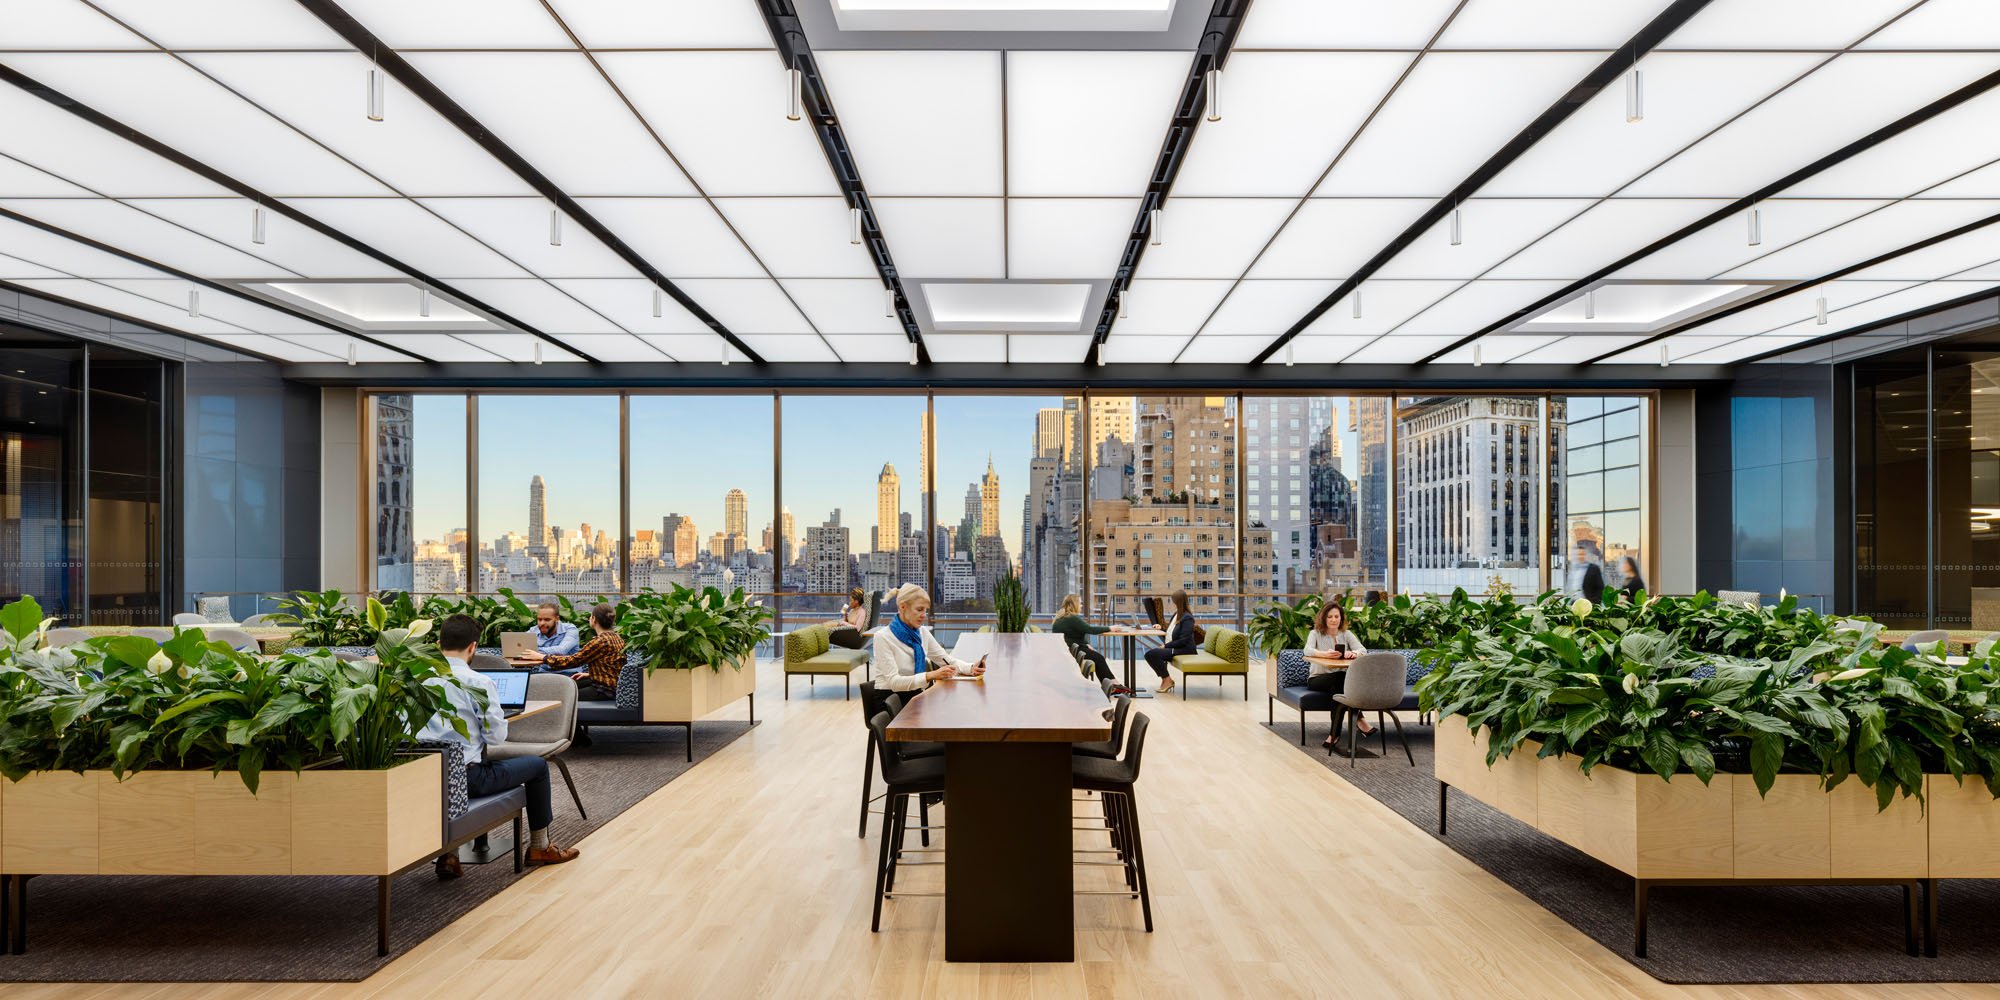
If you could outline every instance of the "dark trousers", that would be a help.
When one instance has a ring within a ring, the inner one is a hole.
[[[829,631],[828,636],[828,642],[832,645],[852,649],[858,649],[863,648],[867,638],[860,630],[851,628],[844,628]]]
[[[1092,647],[1080,647],[1080,654],[1083,659],[1090,667],[1092,675],[1099,680],[1117,680],[1116,675],[1110,668],[1104,656]]]
[[[1322,674],[1310,676],[1307,681],[1307,686],[1310,691],[1332,694],[1337,694],[1344,691],[1345,671],[1330,671]]]
[[[552,823],[551,784],[547,762],[539,757],[522,757],[467,764],[468,795],[475,798],[501,793],[514,787],[525,787],[530,828],[537,831],[545,829]]]
[[[1155,647],[1144,652],[1144,658],[1153,671],[1161,678],[1165,679],[1169,677],[1168,667],[1173,657],[1178,654],[1174,651],[1166,647]]]

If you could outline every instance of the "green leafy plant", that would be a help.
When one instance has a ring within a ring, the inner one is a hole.
[[[705,664],[718,671],[725,662],[740,668],[739,660],[770,636],[763,624],[773,616],[771,610],[746,598],[740,588],[726,596],[712,586],[700,590],[676,585],[663,594],[648,591],[623,603],[617,627],[629,650],[640,655],[648,673],[656,669],[692,669]]]
[[[1267,656],[1274,656],[1286,649],[1302,649],[1324,602],[1318,595],[1309,595],[1292,604],[1276,602],[1260,609],[1249,618],[1247,625],[1250,641]]]
[[[273,622],[296,627],[292,642],[298,646],[324,646],[361,645],[373,640],[360,614],[339,590],[330,589],[322,592],[298,591],[277,600],[278,611],[273,616]]]
[[[1011,572],[995,581],[994,602],[996,617],[995,631],[1003,633],[1018,633],[1026,631],[1030,611],[1022,582],[1018,576]]]
[[[270,661],[207,640],[199,629],[180,630],[165,644],[134,635],[102,637],[62,648],[47,648],[40,643],[39,606],[25,598],[0,610],[0,629],[8,638],[0,654],[0,773],[15,781],[35,771],[108,769],[120,776],[143,769],[234,770],[254,793],[267,766],[295,769],[334,762],[351,769],[387,768],[443,706],[454,680],[435,646],[421,640],[430,623],[421,620],[408,628],[380,629],[389,612],[370,600],[367,623],[379,630],[375,663],[347,663],[328,655],[292,653]]]

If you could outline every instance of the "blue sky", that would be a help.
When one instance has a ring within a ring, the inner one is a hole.
[[[617,407],[616,397],[487,395],[480,398],[480,535],[486,541],[508,530],[526,531],[529,479],[539,473],[547,482],[550,523],[570,527],[585,521],[614,533],[618,518]],[[770,396],[636,396],[631,397],[633,530],[658,528],[660,516],[671,511],[692,514],[704,540],[723,526],[723,495],[732,487],[747,491],[753,541],[772,518],[772,404]],[[902,481],[902,509],[919,517],[920,418],[926,404],[922,396],[785,396],[784,504],[793,512],[799,536],[839,507],[856,552],[865,551],[875,515],[875,486],[883,462],[893,463]],[[1038,409],[1061,406],[1061,396],[939,397],[937,401],[939,520],[951,524],[960,518],[966,486],[983,475],[990,452],[1002,485],[1001,524],[1010,555],[1019,556],[1021,510]],[[415,529],[418,540],[441,538],[464,521],[464,398],[417,395],[415,404]]]

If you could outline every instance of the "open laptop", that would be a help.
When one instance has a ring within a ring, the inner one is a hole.
[[[479,674],[494,684],[503,716],[511,718],[524,710],[527,698],[528,682],[531,672],[526,670],[479,670]]]
[[[520,659],[526,655],[537,651],[537,645],[531,633],[525,632],[505,632],[500,634],[502,657],[511,661]]]

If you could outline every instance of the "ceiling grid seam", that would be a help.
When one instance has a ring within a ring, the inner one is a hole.
[[[1203,118],[1208,71],[1222,69],[1253,0],[1216,0],[1210,10],[1179,100],[1176,104],[1128,238],[1100,308],[1089,351],[1097,352],[1099,360],[1111,329],[1117,319],[1119,300],[1133,279],[1151,237],[1150,212],[1163,208]],[[1091,361],[1088,351],[1083,361]]]
[[[1544,111],[1362,266],[1255,357],[1252,364],[1263,364],[1293,339],[1456,208],[1584,106],[1587,101],[1709,4],[1710,0],[1675,0]]]
[[[332,0],[295,0],[358,51],[367,52],[380,68],[574,221],[617,256],[649,280],[753,363],[761,364],[765,360],[699,304],[528,161],[481,124],[472,115],[417,70],[394,49],[382,44],[369,29]],[[595,362],[579,349],[562,345],[564,349]]]
[[[587,47],[548,0],[540,0],[542,6],[575,47],[574,52],[582,55],[609,88],[702,200],[785,298],[824,345],[838,357],[838,352],[813,320],[729,218],[714,201],[660,134],[596,57],[595,52],[624,50],[594,50]],[[702,51],[762,52],[762,49],[678,50],[672,52]],[[562,54],[571,54],[564,50],[553,50]],[[783,195],[770,198],[797,196]]]
[[[810,122],[834,179],[850,209],[860,211],[863,244],[886,290],[893,294],[895,318],[916,351],[919,363],[929,363],[930,356],[860,173],[851,148],[837,116],[828,87],[821,75],[803,27],[790,0],[758,0],[758,5],[785,69],[801,74],[802,113]]]
[[[1299,198],[1265,243],[1250,260],[1183,346],[1176,359],[1201,336],[1232,295],[1238,290],[1296,217],[1312,200],[1312,195],[1342,161],[1367,129],[1429,53],[1470,0],[1459,0],[1414,55],[1313,182]],[[1289,51],[1310,52],[1322,50],[1280,50],[1258,49],[1244,51]],[[1393,196],[1364,196],[1386,200],[1400,200]]]

